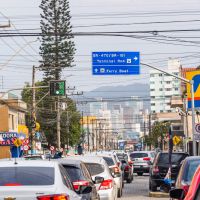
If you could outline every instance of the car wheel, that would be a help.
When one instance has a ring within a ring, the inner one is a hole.
[[[150,181],[149,184],[149,190],[153,192],[157,191],[157,186],[153,185]]]
[[[137,174],[138,176],[142,176],[143,174],[143,172],[138,172]]]
[[[118,192],[117,196],[119,199],[122,195],[122,188],[117,190],[119,191]]]
[[[125,185],[123,180],[122,184],[122,188],[124,188],[124,184]]]
[[[128,180],[127,178],[127,183],[132,183],[133,178],[131,176]]]

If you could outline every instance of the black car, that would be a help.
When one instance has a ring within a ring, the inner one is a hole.
[[[127,183],[131,183],[133,180],[133,164],[132,160],[130,163],[128,160],[128,155],[125,153],[118,153],[116,154],[121,163],[122,163],[121,168],[121,169],[124,173],[123,172],[124,179]]]
[[[150,169],[149,188],[152,191],[156,191],[157,189],[157,187],[164,185],[164,178],[165,178],[169,168],[169,154],[166,152],[162,152],[158,153],[154,160],[152,167]],[[174,184],[176,180],[181,166],[181,163],[188,155],[189,157],[188,153],[181,153],[183,152],[177,153],[179,152],[175,153],[176,152],[172,153],[172,163],[171,178]]]
[[[131,183],[133,180],[133,173],[132,166],[130,166],[127,160],[120,160],[122,164],[122,169],[124,172],[124,179],[127,183]]]
[[[98,194],[97,191],[95,184],[92,179],[90,174],[86,166],[82,161],[78,160],[73,160],[61,159],[59,161],[65,169],[68,174],[71,181],[73,185],[74,189],[77,193],[81,195],[84,200],[98,200],[100,199]],[[89,186],[93,189],[87,193],[86,191],[82,192],[84,189],[84,187],[87,188]]]

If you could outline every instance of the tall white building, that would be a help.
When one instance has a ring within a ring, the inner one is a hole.
[[[151,70],[150,73],[150,86],[151,106],[151,112],[154,113],[171,112],[175,109],[172,109],[170,105],[170,101],[172,96],[180,96],[181,94],[181,87],[180,89],[181,82],[180,80],[173,77],[169,75],[163,73],[156,70]],[[167,71],[176,75],[179,75],[180,71],[180,61],[175,59],[170,59],[168,62],[168,67]]]

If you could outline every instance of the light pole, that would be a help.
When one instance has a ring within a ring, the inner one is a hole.
[[[159,71],[165,73],[163,74],[167,74],[176,78],[183,81],[183,82],[188,83],[191,85],[191,97],[192,101],[191,102],[192,118],[192,129],[193,145],[193,155],[195,156],[197,155],[196,148],[195,133],[195,115],[194,100],[194,82],[193,80],[189,80],[179,76],[165,71],[156,67],[155,67],[148,64],[142,63],[140,64],[148,67]]]

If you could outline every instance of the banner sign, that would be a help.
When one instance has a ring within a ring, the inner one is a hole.
[[[16,132],[0,132],[0,146],[15,146],[14,142],[15,142],[18,137],[21,141],[22,141],[26,139],[26,134],[24,134],[20,133],[20,134]]]

